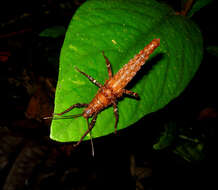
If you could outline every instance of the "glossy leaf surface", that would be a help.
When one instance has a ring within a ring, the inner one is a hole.
[[[151,0],[100,0],[90,0],[83,4],[77,11],[71,21],[67,31],[61,53],[59,75],[55,100],[55,113],[62,112],[75,103],[89,103],[99,89],[86,78],[74,69],[75,66],[86,73],[90,75],[103,84],[108,77],[105,61],[102,55],[103,49],[112,64],[114,74],[146,45],[154,38],[160,38],[160,47],[157,48],[147,63],[137,75],[127,88],[132,90],[140,95],[140,101],[126,96],[118,104],[119,116],[118,130],[122,129],[131,125],[147,114],[162,108],[179,95],[185,88],[193,77],[199,66],[202,58],[202,39],[201,34],[198,28],[193,22],[182,16],[178,15],[169,7]],[[82,117],[78,118],[53,120],[51,128],[51,139],[63,142],[72,141],[78,141],[87,128],[86,120]],[[108,107],[98,115],[97,121],[92,133],[92,137],[100,137],[114,132],[114,126],[115,120],[112,107]],[[75,109],[68,114],[71,115],[82,113],[83,109]]]
[[[65,34],[66,31],[64,27],[62,26],[54,26],[50,28],[48,28],[42,31],[39,35],[42,37],[46,37],[57,38]]]

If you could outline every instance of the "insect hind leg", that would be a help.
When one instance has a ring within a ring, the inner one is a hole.
[[[117,131],[117,126],[119,118],[118,110],[116,102],[113,103],[113,104],[115,119],[115,128],[114,126],[115,130],[114,132],[116,135]]]
[[[124,94],[126,94],[134,97],[138,99],[139,99],[139,95],[137,93],[130,91],[126,89],[124,89]]]

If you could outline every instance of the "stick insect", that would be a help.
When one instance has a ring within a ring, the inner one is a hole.
[[[93,78],[87,74],[75,67],[75,69],[83,75],[87,77],[92,83],[99,87],[96,95],[89,104],[85,103],[78,103],[71,106],[63,112],[59,113],[54,113],[52,117],[47,117],[43,119],[51,118],[55,116],[61,116],[75,108],[85,108],[82,113],[71,117],[72,118],[83,116],[87,121],[88,128],[87,130],[76,144],[74,144],[74,147],[78,146],[83,140],[86,136],[86,135],[90,133],[94,126],[97,118],[98,113],[107,107],[111,105],[113,106],[115,118],[115,134],[117,131],[117,126],[119,117],[118,112],[117,103],[117,99],[121,97],[125,94],[130,95],[136,98],[140,96],[136,93],[125,89],[126,85],[131,81],[136,74],[145,63],[154,50],[158,47],[160,43],[160,39],[154,39],[142,50],[132,59],[126,64],[113,76],[110,62],[103,52],[103,56],[105,60],[109,78],[103,85]],[[93,118],[89,124],[89,118]]]

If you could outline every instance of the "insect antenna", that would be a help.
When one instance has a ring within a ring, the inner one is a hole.
[[[89,133],[90,135],[90,139],[92,151],[92,155],[94,158],[94,146],[91,133],[91,129]],[[87,121],[88,129],[90,129],[90,127],[89,122],[87,117]]]
[[[43,119],[56,119],[54,120],[61,119],[68,119],[77,118],[82,116],[82,112],[81,114],[72,115],[60,116],[59,116],[55,114],[51,115],[53,116],[44,117]]]

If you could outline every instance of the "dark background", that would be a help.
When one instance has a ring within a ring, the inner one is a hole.
[[[113,135],[99,138],[94,140],[95,152],[95,158],[91,154],[91,147],[89,142],[82,143],[78,149],[72,151],[72,143],[56,143],[49,139],[49,121],[42,120],[43,116],[52,113],[55,88],[58,74],[58,58],[64,37],[54,38],[44,38],[39,36],[40,32],[47,28],[58,25],[67,27],[75,11],[84,1],[48,0],[46,1],[9,1],[1,2],[0,11],[0,82],[1,86],[0,101],[1,105],[0,118],[0,188],[5,190],[12,189],[127,189],[159,189],[163,188],[172,189],[196,189],[200,186],[210,190],[216,183],[216,158],[217,120],[218,116],[217,107],[217,55],[212,54],[205,49],[210,46],[217,46],[217,31],[216,27],[217,7],[213,2],[195,14],[192,18],[199,26],[202,32],[204,40],[204,56],[201,66],[193,79],[183,93],[163,109],[155,113],[150,114],[142,119],[132,126]],[[165,149],[157,151],[152,148],[164,130],[163,126],[173,121],[184,132],[197,138],[203,143],[204,148],[199,157],[187,162],[182,155],[176,154],[173,150],[179,145],[175,142]],[[176,10],[182,10],[179,1],[170,1],[164,1],[168,3]]]

